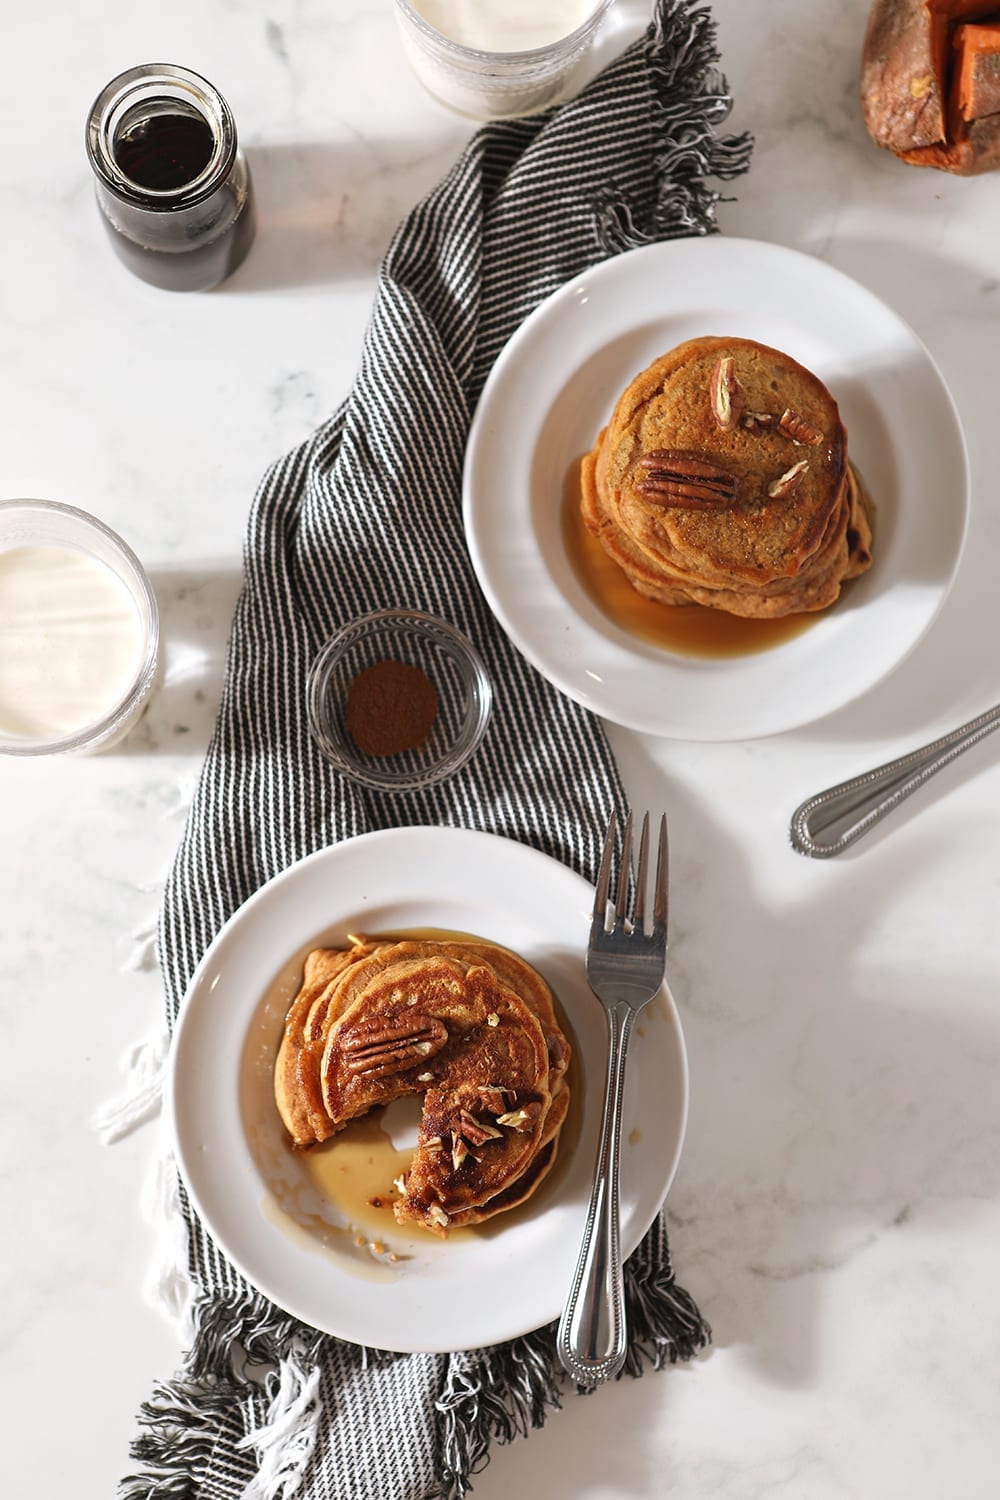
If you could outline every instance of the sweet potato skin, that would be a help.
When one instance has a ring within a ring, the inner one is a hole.
[[[953,38],[961,42],[966,26],[1000,10],[1000,0],[874,0],[869,15],[862,55],[862,106],[866,128],[874,141],[910,164],[933,167],[960,175],[972,175],[1000,168],[1000,114],[989,114],[970,121],[963,116],[957,79],[949,91],[949,75],[962,65],[953,60]]]
[[[941,21],[930,12],[926,0],[875,0],[870,12],[863,46],[861,83],[862,105],[866,127],[875,143],[898,154],[942,143],[946,138],[946,103],[942,80]]]
[[[965,125],[963,133],[951,142],[899,153],[901,159],[913,165],[933,167],[963,176],[972,176],[1000,168],[1000,114],[985,117]]]

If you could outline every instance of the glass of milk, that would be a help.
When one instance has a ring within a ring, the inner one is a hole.
[[[0,500],[0,753],[26,756],[102,750],[122,738],[146,706],[156,673],[158,646],[158,611],[151,584],[137,557],[119,536],[95,517],[75,507],[43,500]]]
[[[461,113],[480,120],[527,114],[546,108],[569,90],[575,71],[588,52],[612,0],[394,0],[404,49],[418,77],[432,94]]]

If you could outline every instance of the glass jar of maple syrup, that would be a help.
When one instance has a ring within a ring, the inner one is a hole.
[[[186,68],[168,64],[147,64],[128,70],[111,81],[94,102],[85,132],[88,157],[95,176],[97,202],[116,253],[133,274],[158,287],[180,291],[207,290],[223,281],[245,259],[254,235],[254,207],[249,169],[239,145],[234,117],[224,98],[208,81]]]

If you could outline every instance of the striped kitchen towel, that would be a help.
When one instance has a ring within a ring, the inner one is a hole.
[[[446,178],[402,222],[383,260],[355,386],[319,431],[266,474],[253,504],[245,546],[245,582],[233,624],[220,714],[162,906],[160,946],[170,1026],[197,963],[225,920],[259,887],[305,854],[370,829],[416,824],[468,826],[523,840],[593,879],[608,812],[624,798],[601,723],[544,681],[507,641],[479,591],[467,554],[461,518],[462,464],[471,416],[495,357],[527,314],[565,281],[622,249],[670,237],[714,232],[718,194],[705,179],[732,179],[749,165],[750,140],[715,133],[730,108],[708,11],[689,0],[659,0],[648,32],[574,98],[542,115],[482,126]],[[540,1424],[561,1393],[551,1326],[499,1347],[444,1355],[392,1355],[347,1344],[294,1321],[247,1284],[209,1237],[176,1186],[193,1292],[193,1333],[183,1368],[145,1403],[123,1496],[183,1500],[292,1499],[410,1500],[463,1496],[492,1445]],[[321,644],[350,617],[387,605],[412,607],[445,617],[477,643],[495,687],[494,713],[486,740],[474,759],[443,785],[396,796],[362,790],[334,771],[309,738],[305,708],[306,676]],[[693,1355],[709,1338],[698,1308],[673,1279],[663,1222],[658,1222],[627,1264],[631,1374]]]

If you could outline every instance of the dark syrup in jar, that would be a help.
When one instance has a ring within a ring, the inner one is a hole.
[[[144,189],[160,192],[177,190],[190,184],[204,171],[212,157],[214,144],[213,132],[207,121],[198,114],[185,112],[156,114],[139,120],[115,139],[113,149],[116,163],[125,176]]]
[[[173,64],[142,64],[113,78],[93,103],[86,127],[87,155],[94,172],[97,202],[116,254],[132,272],[151,284],[171,290],[207,290],[224,280],[244,259],[254,236],[253,194],[248,164],[239,148],[235,121],[226,101],[208,81],[188,69]]]
[[[180,252],[162,250],[142,245],[122,234],[105,220],[105,225],[119,259],[135,274],[148,283],[163,289],[182,291],[207,289],[218,285],[240,265],[248,252],[255,234],[255,220],[252,200],[248,197],[229,227],[207,243],[187,246]]]

